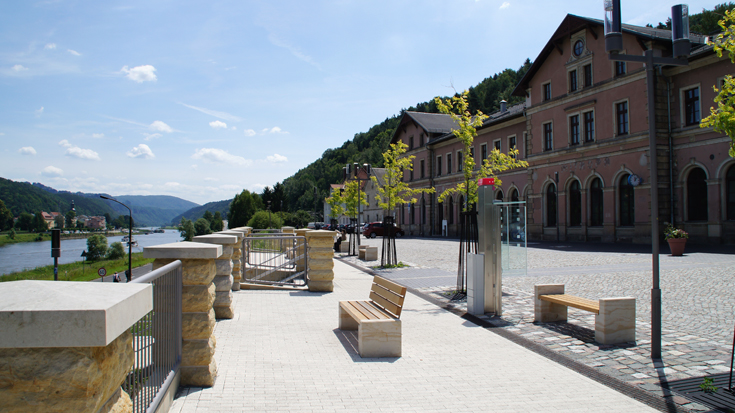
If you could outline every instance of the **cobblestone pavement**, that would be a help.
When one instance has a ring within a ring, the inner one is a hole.
[[[735,273],[735,254],[694,252],[681,257],[670,257],[667,245],[661,245],[660,266],[660,284],[662,291],[662,361],[654,364],[650,358],[650,323],[651,255],[639,246],[599,246],[611,252],[594,252],[588,244],[529,244],[527,251],[527,275],[503,276],[503,317],[483,316],[485,320],[498,327],[516,334],[568,358],[593,368],[607,375],[661,396],[670,396],[684,410],[696,411],[708,409],[677,396],[672,396],[660,387],[659,383],[691,377],[704,377],[729,371],[735,321],[735,289],[732,284]],[[551,283],[565,283],[567,293],[593,299],[604,297],[631,296],[637,299],[637,341],[628,345],[610,346],[598,345],[594,340],[595,315],[587,312],[570,308],[567,323],[533,323],[533,285]],[[396,248],[399,260],[411,266],[403,269],[377,270],[380,261],[365,262],[337,253],[341,259],[373,270],[459,310],[466,311],[466,302],[449,300],[456,285],[457,259],[459,247],[457,240],[416,239],[397,239]],[[381,240],[362,239],[361,243],[381,247]]]

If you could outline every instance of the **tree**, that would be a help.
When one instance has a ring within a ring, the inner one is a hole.
[[[248,222],[246,225],[255,229],[280,228],[283,226],[283,223],[278,215],[273,213],[269,214],[268,211],[262,211],[262,210],[255,213]]]
[[[0,231],[12,228],[14,223],[13,222],[13,215],[9,209],[7,208],[2,200],[0,200]]]
[[[235,228],[245,226],[252,216],[259,208],[263,204],[260,204],[260,197],[256,194],[252,194],[247,190],[243,190],[240,194],[235,196],[230,206],[228,215],[229,225],[230,228]]]
[[[99,234],[95,234],[87,238],[87,254],[86,258],[90,261],[94,261],[100,259],[106,255],[108,247],[107,238],[103,235]]]
[[[331,194],[326,200],[327,204],[330,205],[330,218],[335,219],[344,214],[345,210],[342,195],[342,190],[334,189]]]
[[[195,229],[195,233],[197,236],[200,235],[206,235],[211,233],[212,232],[210,226],[209,221],[203,218],[199,218],[195,223],[194,225]]]
[[[203,214],[202,218],[203,218],[209,222],[211,226],[211,222],[212,223],[214,219],[214,215],[208,210]]]
[[[48,230],[48,225],[43,216],[41,211],[38,211],[34,216],[33,220],[32,229],[37,232],[44,232]]]
[[[27,231],[31,231],[33,227],[34,217],[31,213],[24,212],[20,214],[20,215],[16,226],[21,230]]]
[[[7,236],[9,239],[14,240],[16,236],[16,232],[14,228],[11,228]]]
[[[125,250],[121,242],[115,242],[110,245],[107,252],[106,258],[110,260],[121,259],[125,258]]]
[[[183,238],[183,241],[191,241],[195,235],[195,227],[192,221],[182,217],[179,227],[180,236]]]
[[[726,75],[721,90],[714,86],[715,92],[719,94],[714,99],[718,106],[715,110],[714,106],[710,108],[710,115],[701,121],[700,127],[711,127],[716,131],[726,134],[731,140],[729,154],[731,157],[735,157],[735,79],[730,75]],[[713,43],[715,51],[719,57],[722,57],[723,51],[728,53],[732,63],[735,63],[735,11],[726,11],[724,19],[719,22],[719,26],[723,29],[723,33],[719,34],[715,39]]]
[[[62,215],[58,215],[54,217],[54,220],[55,228],[60,229],[64,228],[64,218]]]
[[[71,210],[66,213],[65,218],[65,227],[68,228],[74,228],[74,221],[76,217],[76,212],[72,210]]]
[[[224,225],[221,213],[218,210],[214,215],[213,220],[210,224],[210,228],[211,228],[213,232],[218,232],[223,230],[224,226]]]
[[[358,191],[359,181],[355,180],[346,182],[344,190],[341,195],[342,201],[344,205],[344,213],[351,218],[357,218],[359,211],[359,205],[368,205],[364,191]]]

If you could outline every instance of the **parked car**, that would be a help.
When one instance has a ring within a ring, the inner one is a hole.
[[[378,236],[384,236],[383,222],[372,222],[366,224],[363,228],[362,234],[367,238],[375,238]],[[395,235],[397,238],[405,235],[404,231],[401,228],[394,224]]]

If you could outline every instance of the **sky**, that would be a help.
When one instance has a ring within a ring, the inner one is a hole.
[[[357,134],[415,104],[463,90],[507,68],[518,69],[527,58],[534,60],[567,13],[601,19],[604,1],[436,0],[251,0],[219,1],[155,0],[135,1],[28,0],[0,2],[0,177],[17,181],[40,182],[55,189],[118,195],[172,195],[200,204],[232,198],[244,189],[257,192],[284,180],[320,157],[326,149],[338,147]],[[622,1],[623,22],[642,25],[666,20],[674,3],[656,0]],[[689,2],[691,13],[713,8],[717,2]]]

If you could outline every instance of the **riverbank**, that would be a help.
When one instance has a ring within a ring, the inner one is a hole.
[[[99,268],[105,268],[107,275],[111,275],[118,271],[124,279],[124,274],[128,267],[127,255],[124,259],[110,260],[100,260],[92,262],[76,262],[58,265],[58,280],[63,281],[89,281],[100,277],[97,272]],[[0,282],[20,280],[54,280],[54,265],[49,265],[30,270],[15,272],[0,276]],[[153,262],[153,259],[147,259],[143,258],[143,253],[132,253],[132,267],[134,268],[148,264]]]
[[[0,232],[0,247],[7,245],[28,242],[38,242],[51,240],[51,235],[48,233],[16,232],[15,238],[11,239],[9,236],[9,231]],[[91,235],[100,234],[107,236],[123,236],[128,234],[128,231],[107,231],[103,232],[91,232],[66,234],[62,233],[61,238],[62,240],[85,239],[91,236]],[[134,230],[133,235],[139,235],[141,232]]]

